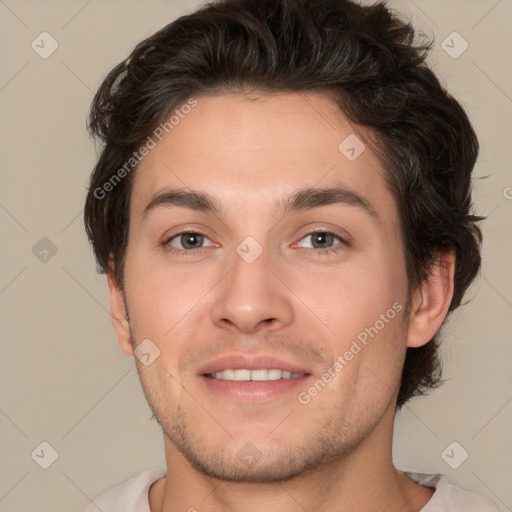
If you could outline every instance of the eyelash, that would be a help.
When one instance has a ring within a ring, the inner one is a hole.
[[[327,255],[340,250],[344,247],[348,247],[350,245],[348,241],[333,231],[325,230],[314,230],[305,234],[299,241],[300,241],[309,236],[319,233],[326,235],[331,235],[338,239],[340,243],[334,246],[325,249],[305,248],[308,252],[312,252],[318,255]],[[208,248],[209,247],[204,247],[188,249],[180,249],[170,246],[170,242],[176,238],[178,238],[186,234],[193,234],[202,236],[208,239],[208,237],[199,231],[191,230],[185,230],[173,235],[161,244],[170,252],[183,255],[190,255],[197,254],[198,252]]]

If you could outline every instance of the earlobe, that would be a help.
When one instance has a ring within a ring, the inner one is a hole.
[[[439,254],[429,276],[419,287],[414,294],[412,308],[409,321],[407,343],[407,347],[418,347],[427,343],[435,334],[442,324],[447,314],[453,296],[455,264],[455,253],[452,251]]]
[[[129,355],[133,355],[133,347],[131,342],[130,327],[127,317],[123,294],[115,279],[114,274],[110,271],[107,275],[110,297],[111,318],[117,337],[119,347],[124,354]]]

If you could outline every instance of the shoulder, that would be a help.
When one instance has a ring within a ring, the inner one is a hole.
[[[98,509],[104,512],[150,512],[148,497],[148,491],[152,484],[166,475],[166,467],[160,467],[147,470],[120,484],[114,487],[97,497],[93,499],[90,503],[80,510],[80,512],[98,512]]]
[[[435,492],[431,499],[427,504],[420,512],[501,512],[501,509],[497,505],[484,495],[464,490],[450,483],[445,475],[437,474],[429,474],[406,472],[407,476],[419,484],[428,487],[435,488]]]

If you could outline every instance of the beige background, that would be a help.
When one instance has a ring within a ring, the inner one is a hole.
[[[0,444],[1,448],[0,511],[45,511],[60,512],[77,510],[94,496],[145,469],[164,464],[162,435],[143,397],[132,359],[120,354],[110,322],[105,278],[96,274],[94,261],[83,230],[82,211],[86,185],[96,154],[85,130],[85,120],[92,95],[107,72],[141,40],[173,19],[200,4],[196,1],[50,1],[0,0],[0,33],[3,55],[0,63],[1,151],[0,221],[2,237],[0,296],[2,334],[0,392]],[[454,315],[447,327],[444,348],[446,385],[431,396],[411,403],[397,418],[395,458],[399,468],[445,473],[454,483],[486,494],[504,507],[512,508],[512,379],[512,290],[511,250],[512,182],[510,151],[512,100],[511,30],[512,4],[511,0],[406,0],[392,3],[419,28],[437,39],[431,61],[442,81],[466,107],[480,137],[482,149],[475,175],[491,177],[475,181],[475,198],[479,213],[490,217],[484,224],[485,247],[483,271],[466,297],[472,301]],[[458,469],[451,469],[440,455],[451,442],[457,441],[470,455]],[[42,31],[48,31],[60,46],[44,60],[30,46]],[[456,30],[470,45],[456,60],[443,51],[441,43]],[[46,440],[59,454],[49,469],[42,469],[33,459],[49,461],[49,451],[37,447]],[[58,251],[41,262],[47,242],[32,248],[46,236]]]

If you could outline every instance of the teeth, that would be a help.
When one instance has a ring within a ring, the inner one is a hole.
[[[277,369],[272,369],[268,371],[268,380],[278,380],[282,378],[282,371]]]
[[[259,369],[255,370],[243,369],[225,369],[227,370],[217,372],[209,375],[211,378],[235,381],[269,381],[283,379],[292,379],[304,376],[304,374],[298,373],[292,373],[288,371],[284,371],[279,369]]]
[[[217,372],[222,374],[220,378],[222,378],[225,380],[234,380],[234,370],[229,370],[229,369],[222,372]]]
[[[263,381],[268,380],[268,375],[269,371],[265,369],[260,369],[262,370],[252,370],[250,373],[250,380],[257,381]]]
[[[251,372],[250,370],[242,369],[238,369],[233,371],[233,380],[236,381],[250,381],[251,379]]]

